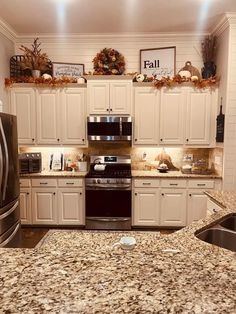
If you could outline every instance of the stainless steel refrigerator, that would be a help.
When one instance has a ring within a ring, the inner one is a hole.
[[[17,125],[15,116],[3,113],[0,113],[0,247],[20,247],[20,219],[19,196],[20,191],[19,186],[18,152],[17,133]]]

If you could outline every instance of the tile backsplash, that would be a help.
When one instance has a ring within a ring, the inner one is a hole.
[[[160,147],[155,148],[151,147],[130,147],[129,144],[105,143],[94,143],[87,148],[65,147],[57,146],[59,147],[20,147],[18,152],[41,152],[42,156],[42,170],[49,170],[49,158],[52,153],[59,152],[64,154],[64,160],[70,159],[73,162],[77,161],[83,157],[87,160],[89,159],[89,155],[131,155],[132,165],[132,169],[141,170],[146,170],[158,167],[159,161],[155,160],[159,154],[164,150]],[[222,166],[223,154],[222,149],[218,148],[213,149],[203,148],[177,148],[165,147],[165,152],[169,155],[174,166],[180,169],[182,165],[184,155],[189,154],[193,154],[193,162],[200,160],[204,160],[208,163],[208,167],[213,169],[217,174],[222,175]]]

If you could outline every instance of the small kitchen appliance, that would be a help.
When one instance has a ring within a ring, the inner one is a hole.
[[[56,152],[58,153],[54,153],[50,155],[50,157],[49,166],[50,170],[57,171],[62,171],[64,167],[64,157],[62,153]]]
[[[88,173],[85,178],[86,202],[86,229],[111,229],[127,230],[131,229],[131,201],[132,197],[131,190],[131,161],[130,156],[90,156],[90,168]]]
[[[35,152],[37,153],[22,153],[18,155],[19,161],[19,168],[20,174],[29,173],[37,173],[41,172],[42,166],[42,162],[41,153]]]

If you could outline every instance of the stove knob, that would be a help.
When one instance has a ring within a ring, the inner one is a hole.
[[[107,179],[107,183],[110,183],[110,179]]]
[[[99,180],[98,178],[97,183],[100,184],[101,182],[100,178]]]

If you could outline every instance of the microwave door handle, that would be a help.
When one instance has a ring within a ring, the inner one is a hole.
[[[8,178],[9,166],[9,156],[8,152],[7,143],[4,131],[3,128],[2,121],[0,118],[0,129],[2,134],[3,142],[5,150],[5,157],[6,161],[5,172],[5,177],[3,188],[2,199],[5,200],[6,194],[6,190]],[[3,179],[2,180],[3,182]]]

